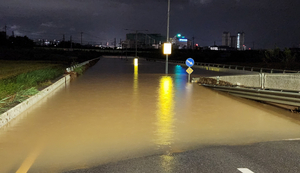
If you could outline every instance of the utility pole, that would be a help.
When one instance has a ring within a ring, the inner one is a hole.
[[[64,49],[65,47],[65,34],[63,34],[63,41],[62,39],[63,45],[62,45]]]
[[[72,50],[72,34],[70,37],[70,47]]]
[[[6,24],[4,28],[5,30],[5,35],[7,35],[7,26]]]
[[[195,45],[194,42],[194,37],[195,39],[194,35],[192,38],[193,40],[192,45],[193,43],[192,48],[193,50]]]
[[[137,57],[137,36],[138,30],[136,30],[136,32],[135,45],[136,49],[135,54],[136,59]]]
[[[81,32],[81,47],[82,45],[82,38],[83,32]]]
[[[114,48],[116,48],[116,38],[114,38]]]

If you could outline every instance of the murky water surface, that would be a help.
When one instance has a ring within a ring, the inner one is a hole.
[[[146,156],[156,154],[163,154],[169,158],[168,153],[180,152],[203,146],[223,144],[236,145],[264,141],[277,140],[300,137],[300,128],[299,121],[290,112],[244,99],[237,98],[219,93],[195,84],[187,84],[186,67],[170,65],[170,73],[167,77],[164,73],[165,64],[140,60],[138,65],[133,65],[133,58],[126,61],[115,58],[103,58],[83,75],[73,81],[66,87],[60,89],[0,129],[0,172],[59,172],[74,169],[83,168],[91,166],[129,158]],[[214,73],[195,68],[193,75],[215,75]]]

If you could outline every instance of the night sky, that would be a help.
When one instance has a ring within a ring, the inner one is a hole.
[[[113,42],[115,37],[118,42],[125,39],[126,32],[136,32],[133,30],[148,30],[148,33],[159,33],[166,36],[167,28],[167,0],[0,0],[0,30],[4,32],[4,26],[7,25],[7,34],[12,36],[12,31],[17,35],[21,36],[25,35],[32,39],[55,39],[62,40],[64,33],[66,40],[69,40],[71,34],[74,42],[80,42],[81,32],[83,32],[83,43],[89,43],[93,44],[98,43]],[[275,45],[281,48],[288,47],[299,47],[300,41],[300,0],[171,0],[170,27],[170,38],[180,33],[190,39],[194,36],[195,42],[202,46],[210,46],[214,44],[221,45],[222,41],[222,32],[227,31],[234,35],[238,32],[245,32],[245,45],[249,48],[254,45],[254,49],[263,48],[274,48]],[[124,29],[130,29],[130,31]]]

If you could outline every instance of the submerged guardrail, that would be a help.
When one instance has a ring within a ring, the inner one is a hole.
[[[253,72],[264,73],[300,73],[300,71],[289,70],[281,69],[276,69],[264,68],[245,66],[235,65],[223,64],[209,63],[199,62],[195,62],[194,66],[198,66],[209,67],[207,68],[212,67],[221,68],[235,70],[249,71]],[[169,62],[174,63],[185,64],[185,61],[171,60],[169,60]],[[148,60],[153,60],[157,61],[166,62],[162,59],[155,59],[145,58]]]
[[[266,90],[251,88],[244,88],[238,87],[222,86],[212,85],[200,84],[203,86],[211,88],[214,90],[225,92],[232,95],[236,96],[253,100],[260,101],[272,104],[278,106],[282,107],[295,111],[299,111],[300,109],[300,93],[295,91],[293,92],[282,91],[270,90]]]

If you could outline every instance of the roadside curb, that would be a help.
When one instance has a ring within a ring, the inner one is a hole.
[[[49,94],[54,91],[59,87],[62,85],[68,85],[66,84],[70,82],[70,74],[66,75],[53,84],[44,89],[37,94],[31,97],[14,107],[4,113],[0,115],[0,128],[7,124],[9,122],[16,117],[29,108],[36,103]]]
[[[69,83],[71,79],[71,75],[69,74],[65,75],[63,77],[53,84],[44,89],[37,94],[33,96],[32,96],[26,100],[2,114],[0,114],[0,129],[9,122],[16,117],[36,103],[54,91],[58,88],[63,85],[65,86]],[[92,62],[101,59],[99,58],[94,58],[96,59],[89,60],[71,67],[66,69],[66,71],[70,72],[71,71],[78,67],[86,65]]]

